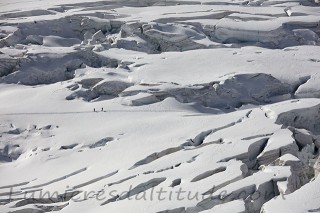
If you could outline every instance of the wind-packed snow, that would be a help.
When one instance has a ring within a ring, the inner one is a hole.
[[[65,212],[69,213],[88,212],[123,212],[194,213],[199,212],[236,213],[291,213],[320,212],[320,75],[320,17],[319,2],[311,0],[136,0],[99,1],[87,0],[29,0],[1,0],[0,5],[0,212],[26,213],[31,212]]]

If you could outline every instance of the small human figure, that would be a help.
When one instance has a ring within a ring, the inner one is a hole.
[[[101,111],[104,111],[103,107],[102,106]]]
[[[94,107],[94,113],[96,111]]]

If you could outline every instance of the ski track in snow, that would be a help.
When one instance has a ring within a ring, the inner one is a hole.
[[[121,0],[117,1],[69,0],[0,1],[0,212],[26,213],[31,212],[140,212],[193,213],[200,212],[235,213],[319,212],[320,198],[320,83],[319,75],[320,61],[320,19],[319,2],[311,0],[276,1],[184,0]]]

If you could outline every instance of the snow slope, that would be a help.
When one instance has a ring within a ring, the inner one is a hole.
[[[310,0],[253,0],[247,1],[231,0],[119,0],[115,1],[45,0],[1,0],[0,6],[0,212],[26,213],[31,212],[142,212],[193,213],[197,212],[296,213],[320,211],[320,162],[319,158],[320,138],[320,46],[320,19],[319,2]]]

